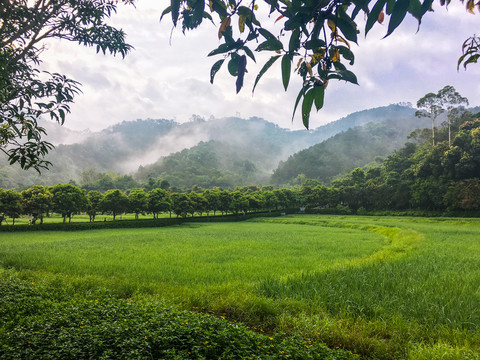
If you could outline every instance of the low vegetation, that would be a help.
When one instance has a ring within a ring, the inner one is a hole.
[[[381,359],[480,359],[480,342],[478,304],[480,252],[478,240],[480,221],[473,219],[314,216],[305,215],[273,218],[259,218],[239,223],[194,223],[162,228],[144,229],[118,229],[69,232],[0,233],[0,263],[4,269],[1,274],[2,297],[1,354],[3,359],[46,356],[41,352],[52,348],[65,358],[133,358],[259,358],[346,359],[363,357]],[[325,350],[322,343],[333,349],[344,349],[348,351]]]

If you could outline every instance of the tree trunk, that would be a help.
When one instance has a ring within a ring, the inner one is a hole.
[[[450,120],[451,119],[447,118],[448,124],[448,136],[449,148],[451,145],[451,131]]]
[[[436,119],[432,118],[432,142],[434,147],[435,145],[435,137],[434,124],[434,120]]]

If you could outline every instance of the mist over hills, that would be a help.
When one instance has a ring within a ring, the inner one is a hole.
[[[325,140],[343,131],[372,122],[377,123],[387,122],[392,125],[406,123],[411,124],[420,120],[414,117],[415,109],[407,105],[397,104],[358,112],[313,130],[299,130],[291,131],[259,118],[242,119],[233,117],[207,120],[194,116],[191,121],[182,124],[166,119],[149,119],[122,122],[98,132],[77,132],[64,127],[55,127],[51,124],[47,124],[48,141],[58,145],[47,157],[52,163],[51,169],[40,175],[34,171],[25,171],[16,166],[9,166],[4,157],[0,159],[0,188],[19,188],[37,184],[51,185],[72,180],[80,184],[82,171],[92,169],[98,172],[114,172],[120,174],[130,174],[142,181],[149,177],[163,177],[187,185],[184,179],[189,177],[199,181],[216,176],[219,184],[231,184],[240,185],[244,182],[268,183],[272,171],[276,169],[280,161],[285,161],[293,154]],[[391,148],[381,149],[379,156],[387,156]],[[403,143],[405,139],[402,133],[398,142]],[[225,176],[231,180],[225,182]]]
[[[301,174],[306,178],[316,179],[328,184],[336,177],[352,170],[357,167],[362,167],[373,162],[381,163],[384,157],[403,146],[409,134],[417,127],[422,128],[428,126],[428,119],[407,118],[402,121],[394,121],[390,120],[382,123],[369,123],[365,125],[349,129],[334,136],[320,143],[291,155],[286,161],[281,161],[271,177],[271,183],[277,185],[295,184],[296,178]]]

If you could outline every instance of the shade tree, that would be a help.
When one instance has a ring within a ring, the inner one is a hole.
[[[187,193],[174,193],[171,195],[172,203],[172,208],[173,212],[178,216],[176,217],[181,217],[186,218],[188,214],[190,214],[194,212],[194,205]]]
[[[219,188],[214,188],[212,189],[208,189],[204,191],[203,195],[207,201],[208,202],[207,217],[209,213],[209,211],[213,211],[215,217],[216,212],[219,211],[220,207],[220,201]]]
[[[231,200],[229,210],[238,215],[239,212],[247,212],[249,208],[249,201],[246,195],[240,191],[236,190],[238,191],[235,191],[231,192]]]
[[[71,184],[57,184],[50,188],[50,192],[52,193],[52,211],[53,211],[62,215],[64,224],[66,221],[67,216],[70,222],[73,213],[79,212],[85,210],[87,207],[87,198],[85,192],[78,187]]]
[[[102,211],[112,213],[114,222],[117,215],[123,213],[127,211],[129,207],[129,200],[127,196],[123,192],[118,189],[111,189],[106,192],[103,198],[100,203],[100,207]]]
[[[149,191],[147,195],[148,207],[147,208],[149,212],[153,214],[153,219],[158,218],[158,215],[163,212],[171,211],[172,205],[170,194],[165,190],[160,188],[156,188]]]
[[[147,193],[142,189],[136,189],[138,190],[133,190],[128,194],[129,206],[129,211],[135,213],[135,219],[138,220],[140,212],[142,214],[146,212],[148,208],[148,202]]]
[[[96,217],[97,213],[101,211],[101,204],[104,196],[101,192],[94,190],[92,190],[88,192],[87,197],[87,206],[86,211],[89,216],[90,222],[94,222]]]
[[[209,203],[206,197],[201,193],[198,193],[193,191],[189,193],[190,201],[191,199],[193,206],[193,210],[192,215],[193,217],[195,212],[199,214],[201,216],[203,212],[208,212],[208,211],[210,207]]]
[[[15,223],[15,219],[19,217],[23,213],[22,199],[21,195],[17,192],[13,190],[8,190],[0,189],[0,226],[4,220],[9,216],[12,220],[12,225],[16,224]]]
[[[44,213],[45,214],[51,210],[52,206],[52,202],[53,194],[47,189],[49,188],[39,185],[35,185],[21,192],[23,207],[25,213],[32,216],[31,224],[35,224],[38,219],[40,220],[40,224],[43,224]]]

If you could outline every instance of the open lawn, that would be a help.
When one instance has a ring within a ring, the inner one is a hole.
[[[382,359],[480,359],[480,221],[476,219],[455,219],[319,216],[304,215],[275,218],[261,218],[238,223],[199,223],[151,229],[118,229],[69,232],[0,233],[0,267],[16,269],[15,276],[43,286],[49,294],[59,292],[64,296],[87,301],[98,296],[172,306],[178,309],[201,311],[241,322],[260,332],[271,334],[285,333],[307,339],[314,345],[324,343],[333,348],[343,348],[366,357]],[[9,271],[4,271],[2,279],[6,281],[12,276]],[[307,358],[305,354],[297,354],[297,359]],[[284,358],[280,351],[274,358]],[[8,332],[10,328],[4,327],[0,332]],[[268,357],[263,352],[258,357]]]

